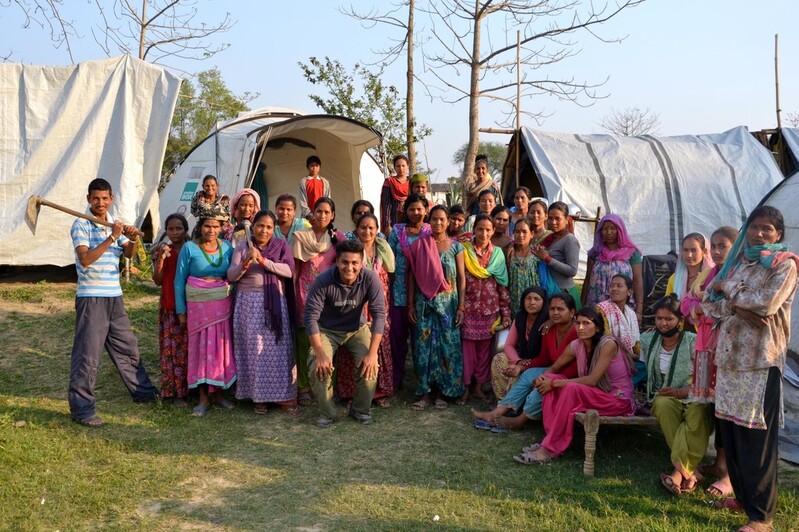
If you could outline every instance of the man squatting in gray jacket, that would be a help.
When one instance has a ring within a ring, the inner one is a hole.
[[[352,355],[355,361],[355,393],[350,414],[355,420],[363,424],[372,424],[371,405],[376,386],[378,370],[378,350],[383,334],[386,317],[386,307],[382,285],[376,272],[363,268],[363,244],[356,240],[346,240],[336,245],[336,265],[318,275],[312,284],[305,304],[304,321],[309,337],[311,347],[308,361],[310,384],[318,403],[321,416],[317,421],[317,426],[324,428],[330,427],[337,416],[337,410],[333,400],[333,358],[339,347],[344,346]],[[372,321],[371,325],[365,322],[364,307],[368,303]]]

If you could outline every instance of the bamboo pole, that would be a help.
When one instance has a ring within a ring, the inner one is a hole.
[[[775,33],[775,50],[774,54],[775,70],[775,84],[776,102],[776,106],[777,128],[781,130],[781,112],[780,103],[779,80],[778,51],[778,39],[779,35]]]
[[[516,115],[516,131],[517,133],[515,155],[515,180],[517,189],[520,185],[520,141],[521,143],[520,130],[521,126],[520,121],[521,91],[520,55],[521,40],[520,39],[520,31],[517,29],[517,56],[516,60],[517,82]]]

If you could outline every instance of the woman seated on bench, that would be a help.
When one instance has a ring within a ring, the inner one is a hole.
[[[694,350],[696,334],[683,330],[684,318],[680,308],[680,301],[674,293],[661,299],[654,304],[656,329],[642,334],[641,339],[642,354],[647,367],[647,399],[652,402],[651,413],[657,418],[671,451],[671,460],[675,468],[671,474],[660,474],[661,484],[674,495],[693,492],[698,482],[695,472],[705,453],[713,424],[709,404],[689,400],[689,393],[694,364]]]
[[[569,344],[562,355],[551,368],[552,373],[546,373],[535,380],[537,390],[543,396],[543,422],[546,435],[541,443],[525,447],[523,453],[514,457],[517,462],[528,465],[543,463],[552,460],[565,452],[573,438],[575,413],[596,409],[601,416],[634,415],[635,409],[631,376],[633,368],[633,358],[615,338],[605,334],[603,316],[593,308],[583,308],[577,313],[576,328],[578,339]],[[576,359],[579,377],[570,380],[556,373],[559,366]]]

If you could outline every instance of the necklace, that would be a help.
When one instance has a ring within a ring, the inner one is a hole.
[[[476,245],[474,245],[473,248],[477,256],[481,257],[485,256],[488,251],[489,247],[488,245],[483,249],[482,250],[478,249]]]
[[[209,265],[214,268],[218,268],[221,264],[223,259],[223,255],[221,252],[221,241],[217,237],[216,241],[217,247],[217,252],[219,252],[219,256],[216,261],[212,260],[208,252],[206,252],[204,243],[199,246],[201,251]]]

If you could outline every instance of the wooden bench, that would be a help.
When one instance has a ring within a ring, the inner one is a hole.
[[[585,433],[585,456],[583,468],[584,475],[589,476],[594,476],[595,468],[595,462],[596,440],[600,425],[650,426],[648,425],[658,426],[657,418],[650,416],[600,416],[596,410],[591,409],[586,412],[580,412],[575,414],[575,421],[583,425]]]

